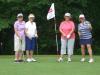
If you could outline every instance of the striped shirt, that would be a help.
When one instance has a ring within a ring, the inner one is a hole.
[[[88,21],[84,21],[84,22],[79,24],[78,26],[78,30],[80,33],[80,39],[88,39],[92,38],[92,35],[90,27],[91,23]]]

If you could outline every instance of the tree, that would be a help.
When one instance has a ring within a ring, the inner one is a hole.
[[[96,42],[97,43],[93,46],[97,49],[99,49],[100,40],[99,39],[99,34],[100,28],[98,27],[99,25],[99,16],[100,14],[98,14],[100,10],[99,9],[100,5],[100,1],[98,0],[4,0],[0,1],[0,34],[2,34],[2,36],[0,38],[2,42],[2,39],[5,44],[5,50],[9,51],[6,53],[12,53],[13,47],[12,48],[13,40],[13,35],[14,33],[13,28],[13,24],[16,19],[16,15],[21,12],[24,14],[25,21],[27,21],[27,17],[29,13],[34,13],[36,17],[35,21],[36,21],[38,29],[39,39],[39,49],[40,53],[56,53],[55,37],[54,24],[53,20],[47,21],[46,18],[47,13],[50,6],[53,1],[55,4],[56,14],[57,22],[57,26],[58,28],[60,23],[63,19],[63,14],[64,16],[65,12],[69,12],[71,13],[77,27],[78,22],[78,18],[79,14],[83,13],[89,21],[91,21],[92,24],[94,29],[93,30],[93,34],[95,38]],[[60,38],[59,29],[57,32],[59,39],[59,50],[60,48]],[[81,53],[77,50],[75,52]],[[76,47],[79,48],[79,47],[80,46]],[[78,38],[77,39],[78,41]]]

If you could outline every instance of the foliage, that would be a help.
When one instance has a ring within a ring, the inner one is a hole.
[[[89,21],[91,21],[93,28],[93,36],[95,43],[94,47],[95,46],[99,46],[100,42],[99,36],[100,28],[98,27],[100,23],[99,18],[100,14],[98,14],[100,10],[99,9],[100,5],[100,1],[98,0],[65,0],[59,1],[61,0],[1,0],[0,3],[0,34],[3,36],[0,36],[0,41],[4,43],[5,44],[3,44],[5,48],[3,49],[10,51],[7,53],[12,53],[13,48],[12,43],[13,45],[13,36],[14,32],[13,27],[14,22],[16,19],[16,15],[20,12],[22,12],[24,15],[25,21],[27,21],[27,17],[29,13],[34,13],[36,17],[35,21],[36,21],[38,29],[39,38],[38,39],[39,47],[39,51],[41,54],[46,53],[56,53],[55,35],[54,26],[54,22],[53,20],[47,21],[46,18],[47,12],[52,2],[56,3],[55,4],[56,13],[57,25],[57,29],[59,28],[59,25],[62,20],[63,20],[63,16],[65,12],[70,12],[72,15],[74,21],[75,21],[76,26],[77,28],[78,21],[78,17],[80,13],[84,13]],[[59,30],[57,30],[59,44],[59,51],[60,49],[60,37]],[[76,41],[75,49],[76,50],[76,54],[77,52],[76,48],[79,48],[79,43],[78,45]],[[77,36],[76,40],[77,42],[78,41],[78,37]],[[76,33],[77,35],[77,31],[76,29]],[[6,39],[6,44],[5,42]]]

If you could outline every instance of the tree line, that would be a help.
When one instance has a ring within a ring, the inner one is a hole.
[[[100,5],[100,1],[98,0],[1,0],[0,3],[0,48],[0,54],[13,54],[13,41],[14,33],[13,26],[14,22],[16,19],[16,15],[21,12],[24,14],[24,20],[26,21],[28,20],[27,17],[29,13],[34,13],[36,17],[35,21],[36,21],[38,29],[38,33],[39,37],[38,39],[39,47],[39,54],[56,54],[55,34],[54,27],[54,22],[53,20],[47,21],[46,18],[47,13],[50,6],[53,1],[55,4],[56,15],[57,23],[57,29],[59,29],[60,22],[63,20],[63,15],[64,17],[65,12],[70,12],[75,23],[76,29],[76,39],[75,50],[75,54],[80,54],[80,47],[78,41],[79,41],[78,39],[77,30],[77,26],[79,22],[78,17],[81,13],[85,14],[86,18],[92,23],[93,29],[92,34],[93,32],[93,46],[94,52],[95,54],[99,54],[100,46],[99,48],[100,41],[99,37],[100,33],[100,23],[99,19],[100,13],[99,15],[100,9],[99,10]],[[59,51],[60,49],[60,35],[59,30],[57,30],[58,37],[59,47]]]

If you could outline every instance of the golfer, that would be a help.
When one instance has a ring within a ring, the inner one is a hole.
[[[26,22],[25,26],[26,40],[26,48],[27,62],[37,61],[33,58],[33,52],[35,48],[36,44],[36,37],[38,37],[37,32],[36,23],[34,21],[35,17],[34,14],[30,14],[28,17],[29,20],[30,21]]]
[[[71,14],[69,13],[65,13],[64,17],[64,21],[62,21],[60,25],[59,30],[61,34],[61,47],[60,58],[57,60],[60,61],[58,62],[63,61],[63,55],[66,54],[66,49],[67,47],[68,61],[69,63],[71,61],[71,57],[73,54],[74,45],[75,37],[75,33],[74,32],[75,28],[74,23],[71,19]]]
[[[91,45],[92,43],[92,32],[91,34],[92,28],[91,23],[88,21],[86,21],[84,14],[81,14],[79,17],[80,24],[78,26],[78,31],[80,39],[80,43],[81,47],[82,57],[81,61],[84,62],[85,60],[85,47],[87,47],[89,53],[90,59],[89,58],[89,63],[92,63],[94,61],[93,58]]]
[[[21,13],[20,12],[17,16],[17,20],[14,24],[14,32],[15,30],[14,39],[14,44],[15,58],[15,62],[22,62],[23,61],[22,58],[23,51],[25,51],[25,32],[24,34],[25,30],[25,21],[23,21],[23,14]]]

